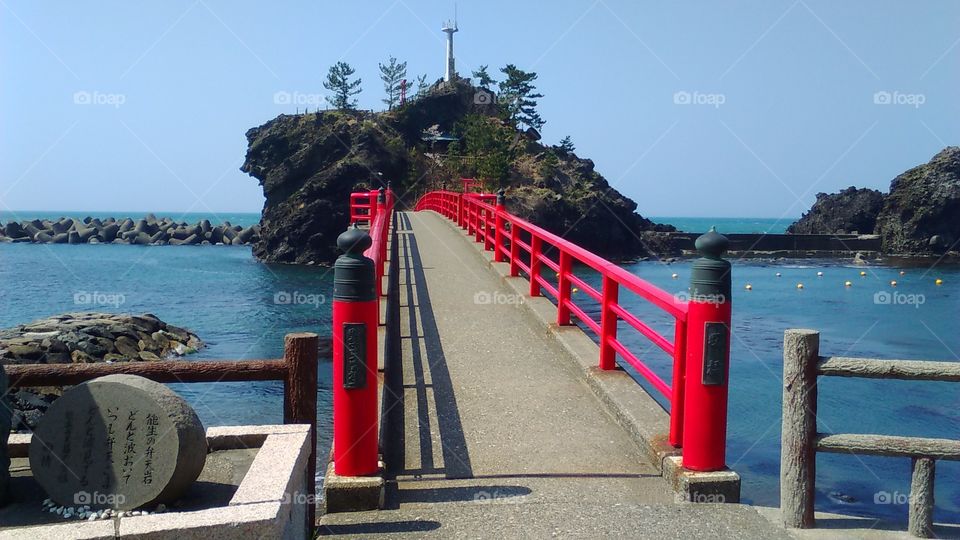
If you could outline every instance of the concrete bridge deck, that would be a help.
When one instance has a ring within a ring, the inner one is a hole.
[[[532,537],[605,534],[634,537],[687,538],[788,537],[751,507],[732,504],[678,504],[670,488],[625,430],[618,425],[584,381],[560,356],[568,354],[528,312],[465,235],[434,212],[406,212],[398,215],[402,366],[396,377],[402,387],[388,389],[389,432],[384,443],[388,473],[385,511],[328,514],[320,520],[320,534],[409,536]]]

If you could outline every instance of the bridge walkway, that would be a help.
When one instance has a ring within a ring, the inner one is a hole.
[[[329,514],[320,519],[320,534],[393,536],[524,537],[607,535],[660,538],[723,537],[780,537],[784,535],[751,508],[739,505],[676,504],[671,490],[624,430],[618,426],[586,384],[558,356],[567,354],[525,310],[462,232],[434,212],[398,213],[402,365],[396,380],[403,383],[387,393],[396,401],[387,405],[386,461],[389,469],[385,511]]]

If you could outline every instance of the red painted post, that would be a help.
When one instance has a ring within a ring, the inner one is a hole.
[[[496,205],[494,253],[494,261],[499,262],[504,262],[505,257],[501,250],[505,247],[503,230],[505,225],[503,215],[505,212],[505,197],[504,190],[500,189],[497,194]]]
[[[470,203],[469,199],[465,198],[465,202],[466,206],[465,210],[467,225],[466,227],[467,233],[470,236],[474,235],[474,229],[475,225],[474,218],[474,207]]]
[[[483,237],[485,225],[485,221],[484,217],[483,210],[479,205],[475,204],[476,211],[475,238],[475,242],[479,243],[482,241]]]
[[[670,424],[668,441],[670,445],[676,448],[682,447],[682,437],[684,402],[686,345],[686,333],[687,325],[685,321],[677,320],[675,326],[672,390],[670,414]]]
[[[387,237],[386,232],[389,228],[389,223],[390,215],[388,211],[386,191],[384,188],[380,188],[377,200],[377,212],[381,215],[381,221],[378,225],[379,230],[373,231],[371,227],[371,233],[380,235],[381,239],[377,261],[376,274],[377,279],[376,288],[378,296],[384,296],[383,281],[387,249]]]
[[[484,215],[485,216],[484,223],[484,233],[483,237],[484,241],[484,249],[488,251],[492,250],[495,232],[494,230],[495,212],[490,212],[489,210],[485,210]]]
[[[599,369],[604,370],[612,370],[616,368],[615,351],[611,343],[617,336],[617,324],[618,318],[611,306],[618,304],[618,283],[611,278],[605,275],[602,282],[601,303],[601,327]]]
[[[510,254],[509,258],[510,268],[510,276],[513,277],[519,276],[519,267],[518,263],[519,251],[519,247],[518,243],[519,237],[519,229],[515,223],[511,223],[510,236]]]
[[[334,470],[340,476],[361,476],[378,472],[378,439],[377,384],[378,354],[377,335],[379,311],[375,287],[375,270],[373,261],[362,254],[373,242],[366,232],[354,227],[339,236],[337,242],[344,254],[337,259],[334,269],[333,328],[333,382],[334,434],[333,438]]]
[[[458,225],[462,228],[465,228],[464,196],[464,193],[459,193],[457,199],[458,199],[457,216],[458,214],[457,221]]]
[[[728,239],[712,230],[696,240],[695,246],[703,257],[695,261],[692,265],[690,299],[687,320],[687,334],[682,442],[683,446],[682,463],[684,468],[697,471],[717,471],[725,468],[725,454],[728,390],[731,313],[731,286],[730,263],[721,258],[728,245]]]
[[[541,288],[536,278],[540,275],[541,261],[539,256],[541,251],[541,239],[531,232],[530,268],[529,285],[529,295],[533,297],[541,296]]]
[[[569,278],[572,268],[572,260],[570,254],[565,250],[561,249],[559,257],[558,288],[557,324],[562,326],[571,324],[569,303],[571,300],[571,283]]]
[[[368,196],[368,203],[369,207],[368,211],[369,217],[369,224],[371,227],[376,216],[377,210],[377,201],[378,191],[374,190],[370,190]]]

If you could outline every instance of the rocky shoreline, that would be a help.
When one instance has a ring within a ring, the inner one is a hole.
[[[164,245],[249,245],[258,242],[260,237],[260,224],[244,227],[226,222],[216,226],[206,219],[193,224],[175,221],[167,216],[159,220],[152,213],[141,219],[124,218],[118,219],[111,217],[104,220],[88,217],[81,220],[67,217],[56,220],[38,220],[11,221],[0,227],[0,242],[60,244],[105,244]]]
[[[0,331],[0,365],[21,364],[56,364],[141,361],[155,361],[191,354],[205,345],[199,337],[190,331],[167,323],[150,314],[135,315],[89,312],[80,312],[58,315]],[[62,389],[51,387],[21,389],[10,395],[14,411],[13,430],[31,429],[49,405],[60,393]]]

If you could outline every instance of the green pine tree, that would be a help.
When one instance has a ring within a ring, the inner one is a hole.
[[[488,66],[483,64],[480,68],[472,72],[472,76],[477,79],[478,85],[483,88],[490,89],[497,82],[491,78],[487,70]]]
[[[510,119],[516,124],[522,124],[539,130],[545,123],[536,110],[537,99],[542,98],[542,94],[536,92],[536,87],[532,84],[539,76],[534,72],[526,72],[519,69],[513,64],[509,64],[500,70],[507,78],[499,84],[500,90],[500,100],[504,103]]]
[[[423,97],[428,91],[430,86],[427,81],[427,74],[424,74],[417,77],[417,84],[416,97]]]
[[[379,63],[380,77],[384,84],[384,89],[386,93],[387,97],[381,101],[388,106],[388,110],[392,110],[394,106],[398,104],[399,100],[401,81],[406,78],[406,74],[407,62],[398,62],[395,57],[390,56],[387,65]]]
[[[322,84],[326,89],[334,93],[333,96],[325,96],[326,100],[336,109],[352,109],[356,108],[357,102],[353,97],[361,92],[361,78],[351,82],[350,78],[356,71],[349,64],[339,61],[328,70],[327,80]]]

